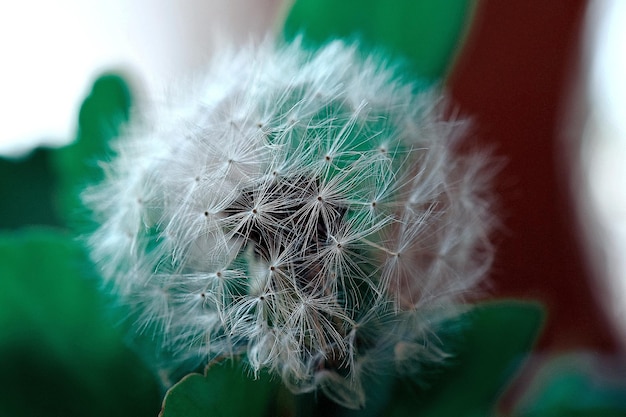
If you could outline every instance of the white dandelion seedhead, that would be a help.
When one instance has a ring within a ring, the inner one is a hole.
[[[320,389],[345,406],[359,407],[364,400],[361,378],[387,364],[400,369],[418,369],[420,364],[445,356],[436,340],[437,324],[455,311],[452,306],[474,290],[485,274],[491,259],[488,175],[481,157],[456,155],[453,149],[464,123],[444,120],[441,99],[435,91],[417,92],[413,85],[401,82],[379,59],[360,55],[355,47],[336,41],[311,54],[297,44],[277,46],[269,42],[236,52],[228,51],[214,59],[204,79],[180,102],[158,108],[116,142],[117,157],[106,166],[106,180],[86,191],[85,200],[102,224],[90,237],[93,256],[120,298],[138,310],[138,327],[156,329],[164,346],[178,360],[243,354],[254,371],[269,369],[296,393]]]

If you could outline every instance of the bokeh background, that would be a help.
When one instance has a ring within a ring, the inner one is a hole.
[[[462,110],[476,118],[476,135],[482,144],[495,146],[498,153],[505,156],[506,162],[498,181],[502,217],[505,228],[493,274],[494,289],[499,295],[522,296],[542,300],[549,307],[550,315],[540,346],[553,349],[578,348],[612,351],[617,348],[619,336],[609,322],[609,302],[599,284],[600,277],[593,271],[586,256],[588,246],[580,232],[576,201],[586,184],[577,175],[580,148],[585,126],[586,111],[591,111],[587,85],[588,57],[585,20],[589,6],[586,1],[574,0],[565,2],[514,2],[481,1],[475,24],[455,67],[449,83],[453,96]]]

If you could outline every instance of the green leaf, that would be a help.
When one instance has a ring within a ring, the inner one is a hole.
[[[128,121],[131,102],[129,89],[123,79],[116,75],[104,75],[95,81],[91,92],[83,103],[79,114],[77,138],[73,143],[54,152],[53,157],[54,167],[58,177],[58,202],[61,213],[68,219],[74,221],[78,219],[78,214],[82,211],[79,194],[84,186],[101,180],[103,173],[97,162],[108,156],[110,140],[118,136],[123,125]]]
[[[169,390],[164,400],[161,417],[254,417],[283,415],[277,411],[276,399],[280,382],[272,379],[267,374],[261,374],[257,380],[249,375],[240,362],[224,361],[208,366],[205,375],[197,374],[189,374]]]
[[[59,149],[40,148],[23,157],[17,158],[0,158],[0,199],[3,203],[0,229],[17,229],[22,227],[36,225],[59,226],[63,224],[63,220],[77,220],[77,214],[82,211],[79,197],[82,187],[101,178],[101,169],[96,165],[107,153],[109,141],[118,135],[120,128],[128,119],[130,104],[130,95],[127,86],[120,77],[113,75],[105,75],[96,81],[90,94],[85,100],[80,111],[78,132],[76,142]]]
[[[288,401],[295,405],[295,411],[277,412],[277,383],[264,376],[259,381],[248,378],[242,366],[228,362],[211,366],[205,375],[195,374],[189,375],[170,390],[164,402],[163,417],[188,416],[255,416],[278,415],[315,415],[319,414],[341,416],[403,416],[412,415],[444,417],[449,416],[486,416],[493,412],[497,399],[530,351],[542,323],[543,311],[537,304],[512,301],[500,301],[477,305],[462,318],[467,321],[460,336],[453,331],[443,335],[442,344],[452,347],[456,354],[453,362],[438,371],[437,376],[431,380],[429,388],[417,384],[411,379],[396,379],[394,387],[393,378],[366,382],[369,399],[374,393],[381,397],[360,411],[348,410],[333,403],[323,397],[321,393],[293,397]],[[456,319],[450,326],[458,326]]]
[[[626,416],[626,381],[624,377],[625,370],[623,359],[618,356],[613,357],[592,352],[576,352],[557,355],[545,361],[533,377],[519,403],[515,405],[513,416],[524,417]]]
[[[478,305],[467,314],[468,326],[463,334],[453,363],[425,390],[410,381],[402,381],[396,387],[396,394],[386,415],[393,416],[414,415],[418,409],[421,417],[431,417],[484,416],[491,415],[498,398],[525,358],[530,351],[542,324],[543,310],[538,304],[514,301],[498,301]]]
[[[112,315],[106,314],[105,301],[96,288],[94,273],[82,249],[73,238],[59,231],[42,229],[31,229],[18,232],[0,234],[0,351],[0,397],[0,415],[61,416],[154,416],[158,412],[159,390],[153,377],[137,356],[125,346],[120,330],[114,326]]]
[[[40,148],[21,158],[0,158],[0,200],[2,204],[2,212],[0,218],[0,229],[16,229],[31,225],[47,225],[56,226],[61,224],[56,212],[54,192],[55,188],[54,179],[54,174],[50,161],[50,150]]]
[[[287,40],[292,40],[302,32],[306,46],[316,47],[336,38],[358,39],[368,48],[381,49],[393,58],[403,62],[407,60],[410,75],[428,82],[443,78],[450,67],[456,51],[469,26],[477,0],[296,0],[288,15],[284,27],[284,35]]]

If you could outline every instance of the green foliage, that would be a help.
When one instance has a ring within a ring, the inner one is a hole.
[[[109,140],[116,136],[122,123],[128,119],[130,97],[126,85],[118,76],[108,75],[98,79],[81,109],[77,141],[62,149],[39,149],[21,160],[0,160],[0,196],[2,200],[2,216],[0,228],[16,230],[0,234],[0,367],[0,416],[154,416],[158,412],[160,393],[155,379],[139,359],[125,344],[123,333],[109,307],[111,300],[106,300],[97,288],[97,277],[81,246],[70,233],[60,230],[27,227],[33,225],[61,226],[63,221],[74,223],[76,213],[80,212],[79,193],[82,185],[99,178],[101,170],[95,163],[106,154]]]
[[[18,158],[0,158],[0,202],[1,206],[0,219],[0,229],[17,229],[24,226],[33,225],[49,225],[56,226],[61,224],[55,205],[55,178],[51,162],[51,149],[35,149],[31,154]]]
[[[124,344],[120,330],[106,312],[105,301],[97,289],[93,270],[79,245],[67,234],[55,230],[33,229],[0,235],[0,275],[2,282],[0,299],[0,416],[154,416],[158,410],[159,392],[152,376],[133,353]]]
[[[497,399],[530,351],[541,327],[543,314],[542,309],[536,304],[511,301],[499,301],[478,305],[465,316],[469,321],[469,326],[462,334],[452,366],[445,370],[427,390],[421,389],[410,381],[402,381],[395,387],[396,398],[386,415],[393,416],[413,415],[417,409],[421,416],[445,417],[466,416],[485,416],[492,415]]]
[[[492,415],[499,396],[530,351],[541,326],[543,314],[542,309],[536,304],[511,301],[501,301],[478,305],[463,317],[464,324],[460,336],[452,331],[443,336],[442,343],[456,354],[447,366],[437,372],[433,369],[428,370],[434,376],[428,381],[428,385],[420,385],[414,381],[425,379],[422,375],[414,375],[407,378],[395,378],[390,374],[379,379],[368,381],[368,404],[365,409],[357,411],[345,409],[324,398],[321,394],[290,397],[283,395],[279,409],[282,415],[312,416],[317,415],[349,417],[392,416],[435,416],[439,417],[478,416]],[[259,382],[245,376],[245,370],[238,366],[232,366],[227,363],[210,367],[206,375],[191,374],[171,389],[165,400],[164,417],[181,415],[192,416],[260,416],[267,415],[267,410],[276,410],[277,399],[275,386],[264,377]],[[456,320],[449,325],[457,327]]]
[[[205,375],[197,374],[191,374],[187,376],[169,390],[164,402],[162,417],[177,417],[181,416],[190,417],[233,417],[237,416],[256,417],[283,415],[278,409],[275,401],[279,386],[279,381],[271,379],[268,375],[262,374],[256,379],[248,375],[240,362],[223,361],[207,367]]]
[[[117,136],[122,126],[128,119],[131,100],[128,87],[120,77],[115,75],[105,75],[96,80],[91,92],[82,105],[78,122],[79,126],[76,140],[68,146],[57,149],[42,148],[34,150],[31,154],[17,159],[0,158],[0,199],[2,206],[0,217],[0,229],[17,229],[27,226],[37,225],[60,226],[69,222],[72,226],[83,225],[85,218],[80,216],[83,211],[79,195],[83,187],[102,178],[102,170],[96,163],[107,155],[110,140]]]
[[[618,357],[601,356],[594,353],[565,353],[549,359],[543,363],[534,376],[522,398],[515,407],[513,415],[517,417],[581,417],[585,416],[604,417],[626,417],[626,381],[623,377],[626,371],[626,364]]]
[[[393,58],[402,62],[407,61],[410,76],[428,81],[438,80],[445,76],[470,22],[477,0],[296,0],[286,20],[283,33],[288,41],[303,33],[305,44],[315,47],[335,38],[359,39],[366,48],[381,49]]]
[[[96,80],[90,93],[83,103],[79,114],[77,138],[73,143],[54,152],[52,158],[57,179],[57,199],[60,212],[72,224],[85,221],[79,214],[83,211],[80,199],[80,193],[85,185],[95,183],[102,179],[103,174],[98,162],[106,159],[111,139],[117,137],[124,124],[128,120],[131,103],[131,97],[127,84],[117,75],[105,75]]]

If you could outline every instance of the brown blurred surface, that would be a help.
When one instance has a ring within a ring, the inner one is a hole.
[[[492,276],[495,295],[520,297],[540,300],[548,307],[548,320],[538,347],[544,349],[565,349],[580,348],[598,351],[615,351],[617,344],[604,313],[600,309],[578,234],[574,209],[568,191],[567,179],[562,176],[565,160],[560,144],[564,109],[570,86],[577,73],[576,63],[579,51],[586,1],[580,0],[547,1],[543,0],[507,1],[481,0],[475,18],[475,22],[448,82],[456,104],[476,121],[474,133],[481,145],[494,146],[497,154],[505,158],[505,165],[497,179],[500,202],[500,216],[504,225],[498,240],[498,252]]]

